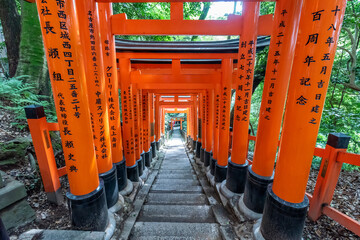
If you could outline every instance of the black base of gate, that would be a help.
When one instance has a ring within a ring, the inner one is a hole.
[[[205,153],[204,155],[205,152],[205,149],[201,147],[200,152],[200,161],[203,162],[204,162]]]
[[[139,174],[138,165],[136,161],[135,164],[133,166],[127,167],[126,166],[127,172],[127,176],[130,181],[135,182],[139,182]]]
[[[210,171],[211,175],[213,175],[214,177],[215,171],[215,166],[217,162],[217,160],[212,157],[210,163]]]
[[[87,230],[92,231],[104,231],[107,226],[108,222],[108,210],[106,200],[106,196],[104,186],[104,181],[100,178],[100,183],[98,188],[92,192],[88,194],[79,196],[71,194],[70,192],[65,193],[68,200],[72,224],[75,229]]]
[[[224,181],[226,179],[227,171],[227,166],[221,166],[216,163],[215,164],[214,179],[216,183]]]
[[[110,208],[115,205],[118,200],[119,195],[118,194],[118,189],[117,170],[115,165],[113,165],[112,169],[109,171],[105,173],[99,174],[99,176],[104,182],[106,198],[108,208]]]
[[[243,202],[247,208],[254,212],[261,214],[263,213],[266,196],[267,189],[268,185],[272,183],[273,181],[273,176],[269,177],[265,177],[258,175],[252,171],[252,166],[248,167],[247,179],[245,187]]]
[[[205,150],[204,153],[204,166],[207,167],[211,164],[210,163],[212,153],[211,151],[209,152]]]
[[[196,150],[195,157],[200,158],[200,155],[202,143],[198,141],[196,143]]]
[[[146,167],[150,167],[151,163],[151,158],[152,158],[151,154],[152,156],[151,147],[148,152],[145,152],[145,165]]]
[[[136,161],[138,166],[138,174],[140,177],[143,173],[143,163],[141,155],[140,157],[141,158]]]
[[[301,203],[291,203],[283,200],[274,194],[272,190],[272,184],[270,184],[267,189],[267,195],[262,219],[261,224],[260,231],[262,235],[265,239],[277,239],[281,240],[286,239],[291,239],[298,240],[302,239],[302,234],[307,214],[307,210],[309,205],[309,201],[306,195]]]
[[[230,157],[229,157],[227,172],[226,182],[226,186],[231,192],[239,194],[244,192],[245,186],[245,182],[246,180],[248,163],[247,162],[244,164],[240,165],[232,162]]]
[[[114,164],[116,167],[117,175],[118,187],[118,191],[122,191],[126,187],[127,183],[127,177],[126,166],[125,159],[121,160],[123,161]]]

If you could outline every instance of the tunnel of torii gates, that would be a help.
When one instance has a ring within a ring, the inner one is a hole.
[[[243,1],[242,15],[229,15],[226,20],[183,20],[183,0],[171,0],[171,17],[167,20],[128,20],[125,14],[112,14],[111,0],[66,0],[52,1],[36,0],[47,58],[58,122],[47,124],[43,107],[31,106],[25,108],[45,189],[50,201],[57,202],[61,199],[59,177],[67,174],[70,187],[67,197],[74,227],[92,230],[104,230],[107,223],[107,209],[117,203],[119,191],[126,187],[128,181],[137,182],[144,168],[149,166],[160,146],[161,132],[164,133],[164,114],[185,112],[187,116],[187,140],[195,151],[195,157],[200,159],[209,168],[216,182],[223,182],[222,187],[234,193],[244,193],[239,202],[239,208],[254,218],[262,217],[260,227],[255,231],[266,239],[301,239],[305,219],[309,204],[309,198],[305,193],[313,155],[319,154],[315,147],[322,111],[347,0],[277,0],[275,14],[259,16],[260,1]],[[260,50],[269,44],[269,50],[253,160],[247,159],[249,137],[248,133],[256,50]],[[203,42],[143,42],[114,40],[115,35],[238,35],[239,39],[225,41]],[[345,151],[350,138],[340,134],[329,135],[328,145],[321,156],[332,156]],[[48,131],[60,131],[66,166],[57,169]],[[310,206],[309,217],[315,221],[322,213],[322,204],[331,202],[332,192],[319,195],[321,199]],[[229,158],[231,89],[236,90],[231,154]],[[359,234],[358,222],[347,219],[350,223],[346,227]],[[116,2],[149,2],[145,0],[116,0]],[[325,167],[339,170],[339,166],[332,162]],[[120,111],[118,88],[121,93],[121,116]],[[323,182],[330,181],[328,174]],[[323,194],[324,189],[314,189]]]

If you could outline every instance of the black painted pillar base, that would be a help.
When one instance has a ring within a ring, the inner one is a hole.
[[[291,203],[283,200],[274,194],[272,190],[272,184],[268,184],[267,193],[263,215],[261,222],[260,231],[261,235],[267,240],[286,240],[284,239],[298,240],[302,239],[302,234],[309,204],[308,198],[304,195],[304,200],[300,203]]]
[[[211,175],[213,175],[214,177],[215,171],[215,166],[217,162],[217,160],[212,157],[210,163],[210,171]]]
[[[156,141],[156,150],[159,151],[160,147],[160,138],[159,141]]]
[[[151,165],[151,163],[153,158],[153,154],[152,147],[150,147],[149,150],[149,159]]]
[[[195,156],[196,158],[200,158],[200,155],[202,143],[198,141],[196,143],[196,151]]]
[[[104,185],[104,181],[100,178],[100,183],[97,189],[88,194],[79,196],[69,192],[65,193],[68,200],[68,204],[70,211],[70,215],[72,224],[75,229],[79,229],[87,231],[103,231],[106,229],[108,222],[108,209],[106,201],[106,197]]]
[[[221,166],[216,163],[215,164],[214,177],[215,177],[214,179],[216,183],[224,181],[226,179],[227,171],[227,166]]]
[[[155,142],[151,142],[152,156],[152,158],[156,158],[157,154],[156,156],[156,142],[154,141]]]
[[[203,162],[204,162],[205,153],[205,149],[201,147],[200,152],[200,161]]]
[[[191,142],[192,145],[191,146],[193,151],[197,150],[196,149],[196,142],[198,141],[192,140],[192,144]]]
[[[247,164],[247,162],[244,164],[240,165],[232,162],[230,157],[229,157],[227,172],[226,183],[226,187],[232,192],[238,194],[240,194],[244,192],[247,173],[248,162]]]
[[[212,152],[210,151],[211,152],[207,152],[205,149],[204,154],[204,166],[207,167],[211,164],[210,163]]]
[[[147,153],[146,151],[144,155],[145,161],[145,165],[143,166],[150,167],[151,163],[151,147]]]
[[[264,177],[257,174],[252,171],[252,166],[248,167],[247,179],[245,187],[243,202],[248,209],[256,213],[262,214],[263,212],[266,196],[267,188],[269,184],[273,182],[273,176],[269,177]]]
[[[142,164],[142,169],[145,170],[145,152],[144,150],[141,154]]]
[[[126,187],[127,183],[127,176],[125,160],[124,158],[123,160],[117,163],[114,163],[115,167],[116,167],[117,175],[118,187],[118,191],[122,191]]]
[[[112,169],[107,172],[100,174],[99,175],[100,178],[103,179],[105,188],[105,191],[107,203],[108,208],[110,208],[114,205],[115,205],[118,200],[119,195],[118,194],[118,187],[117,174],[116,167],[117,166],[113,165]]]
[[[130,181],[135,182],[139,182],[139,173],[138,164],[136,161],[135,164],[133,166],[127,167],[126,166],[127,172],[127,176]]]
[[[143,173],[143,163],[141,155],[140,158],[137,160],[136,160],[138,167],[138,173],[140,177]]]

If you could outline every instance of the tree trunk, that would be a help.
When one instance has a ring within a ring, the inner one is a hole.
[[[35,88],[34,90],[36,94],[50,95],[50,89],[49,85],[47,65],[42,38],[41,30],[37,10],[35,3],[30,3],[25,1],[21,1],[22,10],[21,21],[22,26],[20,48],[20,57],[18,67],[16,74],[18,76],[25,75],[29,76],[28,81],[33,84]]]
[[[209,11],[211,4],[211,2],[204,2],[203,5],[204,3],[203,9],[201,15],[200,15],[198,20],[205,20],[206,17]],[[195,41],[195,40],[199,38],[197,37],[199,36],[196,35],[192,36],[191,41]]]
[[[15,75],[18,63],[19,57],[19,53],[20,33],[21,29],[20,16],[16,5],[15,0],[0,0],[0,17],[1,23],[3,30],[7,52],[7,56],[9,65],[9,77],[13,77]]]

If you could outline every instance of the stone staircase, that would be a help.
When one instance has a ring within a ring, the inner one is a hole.
[[[154,239],[210,239],[208,240],[222,239],[220,231],[220,226],[217,222],[212,207],[209,202],[186,154],[180,135],[179,131],[174,131],[172,140],[168,141],[166,154],[155,180],[147,196],[131,233],[130,239],[145,239],[149,240]]]

